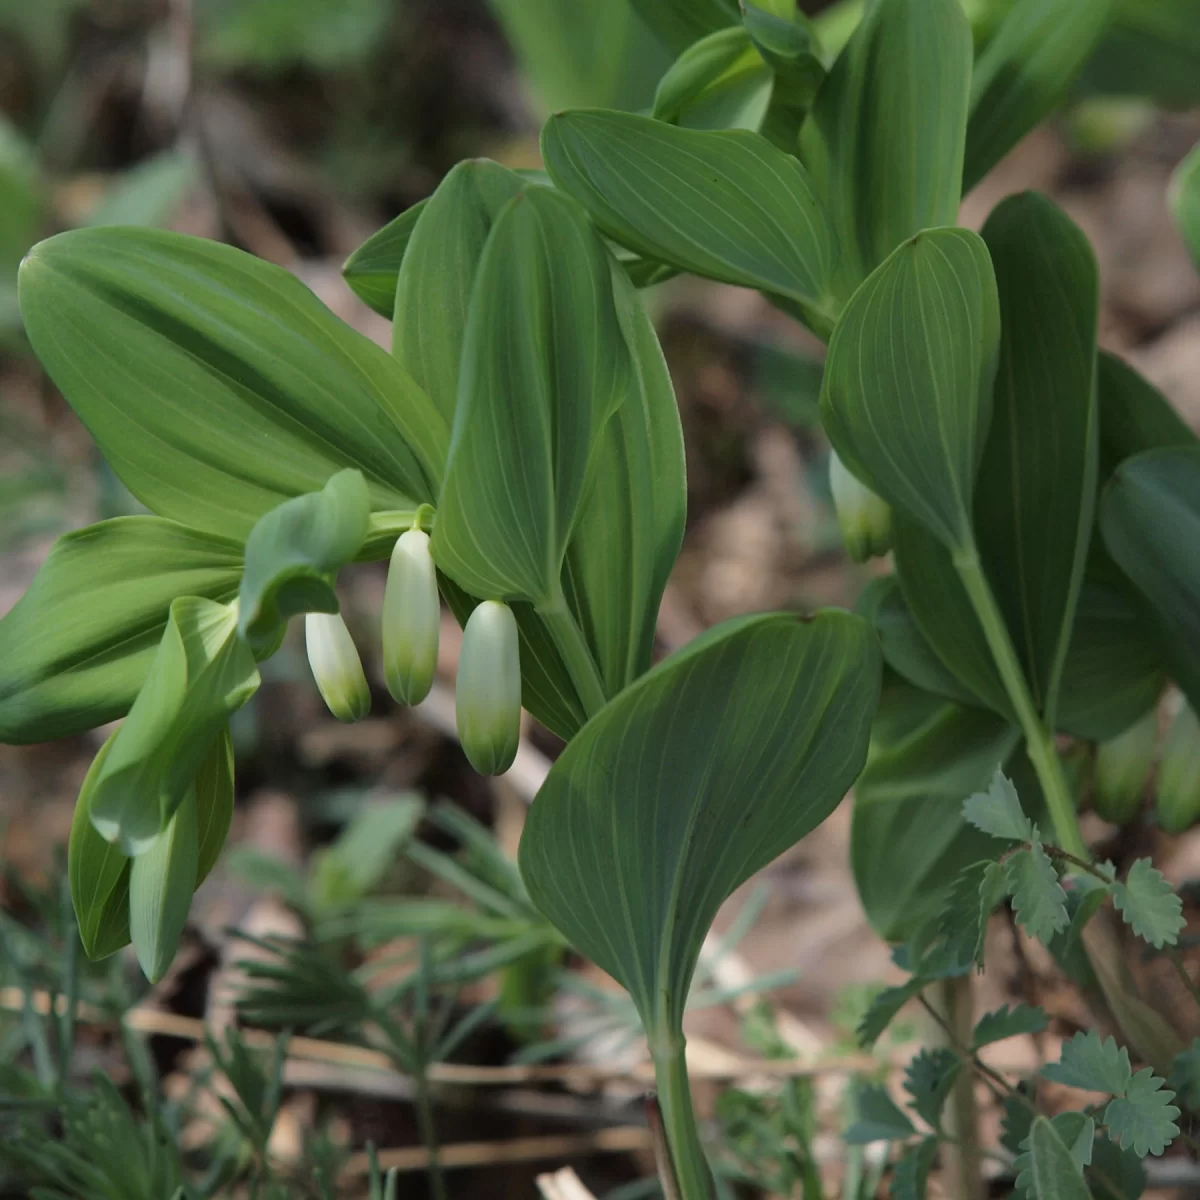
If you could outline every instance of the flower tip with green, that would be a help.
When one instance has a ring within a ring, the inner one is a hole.
[[[1095,809],[1104,819],[1119,825],[1127,824],[1136,814],[1140,806],[1153,765],[1158,733],[1158,716],[1154,707],[1119,735],[1100,744],[1097,749],[1095,777]]]
[[[501,774],[509,769],[515,758],[519,742],[521,703],[521,685],[518,632],[515,616],[507,605],[494,601],[484,601],[473,610],[465,626],[456,689],[456,709],[458,733],[467,757],[478,772],[485,775]]]
[[[369,688],[357,650],[341,614],[308,613],[305,622],[306,644],[309,663],[319,690],[330,712],[340,721],[353,722],[366,716],[370,708]]]
[[[1159,770],[1157,796],[1158,826],[1170,833],[1182,833],[1200,820],[1200,723],[1194,710],[1185,704],[1176,717],[1166,738]]]
[[[859,480],[845,465],[836,452],[830,451],[829,478],[834,507],[847,551],[855,562],[863,562],[870,558],[885,555],[891,548],[892,515],[890,507],[884,500]]]
[[[390,694],[398,703],[417,705],[429,695],[436,673],[440,625],[440,605],[436,571],[429,547],[429,535],[414,528],[401,535],[393,550],[389,567],[382,610],[382,644],[385,680]]]

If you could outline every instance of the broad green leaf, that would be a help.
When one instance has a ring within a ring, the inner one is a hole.
[[[1097,423],[1095,393],[1096,345],[1099,298],[1096,261],[1086,237],[1062,211],[1037,193],[1025,193],[1005,199],[991,214],[982,232],[996,271],[1002,332],[991,422],[976,490],[976,528],[982,560],[1025,670],[1036,704],[1052,724],[1093,522],[1097,465]]]
[[[1047,1118],[1038,1116],[1034,1121],[1030,1137],[1031,1170],[1033,1195],[1038,1200],[1091,1200],[1091,1194],[1084,1180],[1082,1170],[1069,1149]]]
[[[1124,881],[1116,884],[1112,891],[1114,904],[1137,936],[1157,949],[1176,944],[1180,933],[1187,925],[1182,913],[1182,901],[1165,877],[1154,867],[1149,858],[1139,858],[1131,866]]]
[[[90,807],[91,819],[102,836],[135,855],[147,849],[193,786],[198,772],[229,716],[246,702],[260,682],[250,650],[237,636],[235,613],[227,606],[194,597],[182,597],[171,604],[169,620],[142,689],[115,738],[95,784]]]
[[[649,668],[659,607],[666,582],[678,556],[686,518],[686,487],[683,437],[672,383],[653,326],[631,285],[615,270],[612,282],[632,361],[633,379],[628,397],[605,427],[596,452],[593,484],[585,499],[568,549],[564,573],[564,590],[586,636],[608,693],[614,695]]]
[[[219,858],[231,826],[234,808],[234,749],[231,735],[227,726],[216,738],[196,777],[197,851],[197,889],[207,877]]]
[[[1200,101],[1200,80],[1194,67],[1200,52],[1200,10],[1192,0],[1117,0],[1110,30],[1085,68],[1082,83],[1086,89],[1105,95],[1126,95],[1151,98],[1164,107],[1187,108]]]
[[[816,197],[809,176],[797,160],[759,136],[743,130],[710,132],[680,129],[644,117],[598,110],[578,110],[553,116],[542,133],[542,152],[554,183],[582,203],[601,230],[618,243],[683,270],[736,285],[756,288],[826,314],[828,280],[835,254],[826,214]]]
[[[913,1110],[933,1128],[940,1128],[942,1111],[962,1068],[962,1062],[953,1048],[944,1047],[922,1048],[910,1062],[905,1072],[904,1088],[911,1098]]]
[[[739,22],[740,16],[737,0],[629,0],[634,10],[665,45],[678,52],[698,39],[714,31]]]
[[[22,265],[19,290],[26,331],[44,366],[89,429],[116,472],[137,498],[161,515],[225,537],[244,538],[259,517],[288,497],[318,489],[338,470],[353,466],[363,471],[375,509],[403,509],[434,500],[447,452],[450,427],[393,357],[334,317],[301,282],[287,272],[226,245],[168,232],[130,228],[73,230],[38,244]]]
[[[518,174],[488,160],[469,160],[456,165],[425,204],[405,250],[394,288],[393,353],[441,412],[448,426],[452,428],[458,396],[460,366],[474,278],[492,225],[505,205],[527,186]]]
[[[165,627],[171,602],[184,593],[227,603],[236,596],[243,565],[240,545],[157,517],[120,517],[69,533],[58,540],[26,593],[0,623],[0,742],[22,744],[75,735],[126,714],[144,680]]]
[[[362,301],[380,315],[391,320],[393,316],[398,275],[418,220],[430,203],[428,198],[412,205],[379,230],[350,255],[342,267],[342,274],[347,284]]]
[[[0,115],[0,288],[7,289],[22,257],[36,238],[43,219],[43,204],[36,156],[32,148],[13,125],[4,117]]]
[[[1049,1018],[1043,1009],[1019,1004],[1011,1009],[1006,1005],[992,1012],[986,1013],[977,1023],[973,1032],[971,1042],[973,1048],[978,1049],[990,1044],[1016,1036],[1041,1032],[1048,1028]]]
[[[905,941],[939,911],[959,871],[990,854],[994,845],[987,836],[967,826],[962,815],[963,797],[986,786],[1016,745],[1019,734],[993,714],[940,702],[916,728],[890,743],[874,739],[868,764],[855,787],[850,859],[860,900],[873,929],[890,941]],[[895,702],[911,707],[912,690],[903,688]]]
[[[1098,360],[1097,385],[1100,426],[1101,477],[1106,479],[1123,459],[1148,450],[1176,446],[1195,446],[1198,438],[1162,393],[1122,359],[1106,351],[1101,351]]]
[[[917,1131],[907,1116],[893,1101],[884,1087],[880,1085],[864,1085],[858,1089],[856,1097],[856,1113],[843,1138],[847,1145],[861,1145],[879,1141],[899,1140],[913,1135]]]
[[[281,627],[291,616],[312,611],[331,613],[340,611],[333,583],[337,570],[354,559],[368,535],[370,497],[362,474],[353,468],[334,474],[322,490],[288,500],[262,516],[250,532],[245,549],[245,569],[239,594],[238,633],[252,646],[260,650],[277,641]]]
[[[833,222],[837,247],[834,292],[842,302],[904,242],[925,229],[956,224],[961,194],[962,166],[972,62],[971,30],[958,0],[889,0],[870,5],[818,94],[800,136],[800,156],[811,173],[816,190]]]
[[[1147,1176],[1141,1160],[1132,1149],[1122,1149],[1106,1135],[1100,1135],[1094,1143],[1092,1163],[1084,1175],[1094,1200],[1140,1200],[1147,1186]]]
[[[1171,1103],[1175,1093],[1165,1089],[1165,1081],[1147,1067],[1133,1075],[1124,1094],[1111,1101],[1105,1110],[1103,1118],[1117,1144],[1124,1149],[1132,1149],[1138,1156],[1161,1155],[1180,1132],[1176,1119],[1181,1115],[1179,1108]]]
[[[969,190],[1034,127],[1059,107],[1109,24],[1113,0],[1018,0],[1004,17],[998,29],[975,62],[970,91],[970,118],[967,129],[963,190]]]
[[[1196,263],[1200,268],[1200,144],[1198,144],[1179,165],[1172,177],[1169,194],[1173,218]]]
[[[603,426],[625,398],[632,382],[630,358],[615,307],[609,258],[603,245],[571,201],[547,189],[533,187],[514,198],[493,225],[476,277],[466,333],[453,438],[431,546],[437,566],[478,597],[526,599],[551,608],[560,596],[563,558],[578,516]]]
[[[835,807],[862,766],[879,686],[880,657],[868,625],[851,614],[827,610],[807,620],[775,613],[731,621],[707,633],[627,688],[586,725],[557,760],[532,807],[521,842],[520,868],[531,898],[572,943],[630,991],[652,1040],[677,1037],[700,946],[721,903],[735,888],[818,825]]]
[[[198,838],[195,793],[187,796],[177,808],[167,824],[146,849],[133,859],[130,872],[129,905],[131,938],[144,974],[151,983],[157,983],[171,964],[184,928],[197,882]]]
[[[1029,935],[1047,943],[1070,923],[1066,903],[1066,896],[1059,881],[1058,875],[1040,840],[1034,840],[1028,848],[1019,850],[1009,857],[1005,865],[1005,879],[1011,895],[1016,920]]]
[[[1041,1074],[1047,1079],[1070,1087],[1122,1096],[1131,1081],[1132,1073],[1128,1052],[1111,1037],[1103,1040],[1095,1030],[1078,1033],[1062,1047],[1059,1063],[1042,1067]]]
[[[1030,820],[1024,812],[1015,786],[1001,771],[997,770],[987,789],[970,795],[963,804],[964,817],[971,825],[993,838],[1014,841],[1035,841],[1036,835]]]
[[[764,59],[771,65],[778,77],[778,89],[789,104],[808,106],[826,77],[821,55],[820,40],[813,25],[794,3],[783,3],[775,6],[779,11],[772,11],[770,2],[755,3],[750,0],[741,0],[742,19],[746,31]]]
[[[758,131],[766,115],[774,91],[775,76],[743,27],[732,26],[709,35],[686,48],[660,80],[655,96],[652,116],[658,120],[695,129],[745,129]]]
[[[1200,446],[1152,450],[1124,461],[1115,472],[1104,493],[1100,509],[1100,525],[1109,553],[1149,602],[1162,633],[1163,661],[1194,707],[1200,707]]]
[[[971,544],[972,495],[990,419],[1000,330],[996,283],[986,247],[978,235],[962,229],[931,229],[907,240],[857,289],[843,311],[832,338],[825,371],[821,406],[825,427],[834,448],[850,468],[896,509],[923,523],[949,549],[964,549]]]

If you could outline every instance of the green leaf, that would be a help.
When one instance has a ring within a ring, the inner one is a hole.
[[[448,427],[452,427],[459,393],[459,380],[472,288],[487,238],[500,211],[528,185],[518,174],[488,160],[468,160],[457,165],[444,179],[417,219],[394,284],[393,353],[441,412]]]
[[[1152,450],[1124,461],[1113,475],[1100,506],[1100,525],[1108,550],[1126,575],[1134,582],[1152,606],[1163,636],[1162,647],[1167,667],[1194,707],[1200,707],[1200,446]]]
[[[378,885],[397,860],[404,846],[411,840],[425,812],[424,801],[418,795],[403,795],[389,800],[368,804],[360,810],[332,844],[316,852],[313,857],[313,887],[321,905],[326,907],[360,900]]]
[[[195,793],[179,804],[167,825],[143,852],[133,859],[130,876],[129,905],[131,937],[143,972],[151,983],[157,983],[171,964],[186,922],[197,880],[198,858],[198,840]]]
[[[981,556],[1022,662],[1037,706],[1052,724],[1093,522],[1097,465],[1097,425],[1095,382],[1099,284],[1095,259],[1086,237],[1065,214],[1046,198],[1030,191],[1004,200],[991,214],[982,232],[996,270],[1002,332],[991,423],[976,491],[976,525]]]
[[[631,0],[633,9],[666,46],[678,51],[709,33],[739,21],[737,0]]]
[[[1065,896],[1054,867],[1039,840],[1034,840],[1029,848],[1019,850],[1008,859],[1006,865],[1006,883],[1011,892],[1016,920],[1028,934],[1046,943],[1058,932],[1066,928],[1069,922]]]
[[[1200,1037],[1194,1038],[1190,1046],[1176,1057],[1172,1064],[1168,1082],[1170,1087],[1175,1091],[1178,1099],[1190,1110],[1194,1112],[1200,1109]]]
[[[38,235],[43,218],[43,202],[36,155],[33,149],[15,127],[4,117],[0,116],[0,286],[7,287],[22,257]]]
[[[701,944],[720,905],[738,885],[809,832],[834,809],[865,759],[870,717],[878,695],[880,660],[866,622],[850,614],[826,610],[805,621],[777,613],[721,624],[639,679],[588,722],[555,763],[531,810],[521,843],[520,866],[531,899],[573,944],[631,991],[651,1039],[676,1036]]]
[[[1000,862],[978,862],[960,872],[947,903],[938,920],[937,933],[943,944],[943,955],[948,962],[982,970],[984,944],[989,916],[1010,892],[1005,867]]]
[[[1071,1158],[1080,1171],[1084,1171],[1091,1161],[1096,1139],[1095,1120],[1078,1111],[1067,1111],[1050,1118],[1050,1126],[1069,1150]],[[1034,1196],[1034,1185],[1032,1139],[1033,1120],[1037,1114],[1030,1111],[1027,1127],[1027,1132],[1018,1148],[1021,1152],[1016,1155],[1012,1167],[1016,1177],[1013,1195],[1014,1200],[1031,1200]]]
[[[493,226],[477,273],[468,322],[452,447],[431,544],[437,565],[475,596],[524,599],[552,608],[561,593],[560,573],[603,427],[625,398],[631,382],[630,358],[615,308],[609,262],[604,246],[572,203],[549,189],[531,188],[511,201]]]
[[[824,82],[826,75],[819,42],[814,26],[794,4],[783,4],[780,12],[768,11],[769,3],[759,5],[747,0],[741,0],[742,18],[746,31],[762,56],[776,73],[776,98],[799,121]]]
[[[895,741],[885,741],[876,729],[868,765],[855,786],[851,849],[851,862],[860,900],[870,923],[888,941],[904,941],[928,920],[937,916],[959,871],[990,854],[996,844],[964,822],[962,797],[986,786],[1016,744],[1019,735],[1001,720],[985,712],[939,703],[915,729]],[[912,706],[912,690],[905,689],[892,701],[888,690],[884,702]]]
[[[1111,1037],[1102,1040],[1098,1032],[1091,1030],[1078,1033],[1063,1046],[1059,1063],[1044,1066],[1040,1072],[1046,1079],[1083,1090],[1123,1095],[1132,1077],[1128,1052]]]
[[[169,149],[144,160],[120,175],[112,182],[100,202],[87,213],[85,224],[90,227],[119,225],[134,226],[157,226],[167,222],[179,207],[197,175],[196,162],[190,153],[176,149]]]
[[[1200,81],[1194,68],[1200,51],[1200,12],[1191,0],[1117,0],[1111,28],[1085,68],[1081,85],[1092,92],[1107,95],[1149,97],[1165,108],[1189,108],[1200,100]]]
[[[827,212],[831,214],[838,251],[834,289],[839,300],[845,300],[899,245],[925,229],[956,224],[959,208],[972,59],[971,29],[957,0],[890,0],[870,5],[821,88],[800,136],[800,153]]]
[[[915,976],[905,984],[886,988],[873,998],[856,1029],[856,1036],[860,1046],[868,1050],[872,1048],[906,1004],[922,991],[929,981]]]
[[[227,603],[236,596],[243,566],[239,545],[156,517],[120,517],[60,537],[26,593],[0,622],[0,742],[22,744],[71,736],[126,714],[146,676],[165,627],[170,604],[178,595],[189,594]]]
[[[738,129],[759,130],[771,101],[775,76],[742,26],[732,26],[709,35],[686,48],[658,83],[652,116],[658,120],[695,129]]]
[[[1048,1016],[1041,1008],[1018,1004],[1010,1010],[1007,1005],[984,1015],[976,1025],[972,1037],[972,1047],[975,1049],[1022,1034],[1043,1032],[1048,1026]]]
[[[910,1062],[905,1073],[905,1089],[912,1099],[912,1109],[934,1129],[941,1129],[942,1111],[962,1068],[962,1062],[954,1050],[948,1047],[924,1047]]]
[[[159,514],[209,532],[242,539],[261,515],[292,496],[318,489],[340,468],[358,467],[369,484],[373,509],[406,509],[434,499],[448,447],[449,429],[443,418],[390,355],[340,321],[292,274],[225,245],[169,232],[130,228],[73,230],[38,244],[22,265],[19,290],[26,331],[44,366],[89,429],[119,477],[140,501]]]
[[[1033,1104],[1032,1081],[1025,1079],[1016,1088],[1005,1097],[1002,1114],[1000,1144],[1015,1157],[1020,1153],[1023,1144],[1027,1142],[1032,1130],[1032,1121],[1038,1115]]]
[[[196,887],[203,883],[215,865],[225,844],[232,822],[234,807],[234,748],[228,726],[217,737],[197,774],[195,783],[197,824],[197,868]]]
[[[893,1101],[884,1087],[877,1085],[865,1085],[858,1090],[856,1098],[857,1113],[843,1139],[848,1146],[861,1145],[873,1142],[899,1140],[916,1134],[916,1129],[903,1111]]]
[[[985,244],[975,233],[961,229],[931,229],[906,241],[859,287],[843,310],[830,344],[821,403],[824,426],[836,450],[852,471],[897,509],[919,520],[951,550],[971,545],[972,494],[990,418],[999,334],[999,312],[994,274]]]
[[[1036,832],[1023,810],[1016,789],[1012,783],[1001,771],[997,770],[992,779],[987,791],[973,794],[964,802],[963,809],[965,819],[976,828],[994,838],[1020,842],[1036,840]]]
[[[1180,1132],[1176,1119],[1180,1116],[1180,1109],[1171,1103],[1175,1093],[1165,1089],[1165,1081],[1154,1074],[1151,1068],[1145,1068],[1132,1076],[1124,1095],[1111,1101],[1105,1110],[1104,1120],[1117,1144],[1124,1149],[1131,1149],[1141,1157],[1149,1154],[1160,1155]]]
[[[1036,1200],[1091,1200],[1091,1195],[1083,1177],[1082,1168],[1071,1150],[1059,1135],[1049,1119],[1039,1116],[1034,1120],[1030,1136],[1031,1174],[1032,1193]]]
[[[148,848],[191,789],[202,764],[229,716],[248,700],[260,683],[251,652],[236,633],[236,615],[229,607],[193,597],[182,597],[171,604],[170,618],[143,687],[114,741],[97,779],[90,806],[91,819],[102,836],[135,855]]]
[[[1146,1174],[1140,1158],[1130,1149],[1119,1148],[1107,1135],[1099,1135],[1094,1143],[1092,1163],[1085,1172],[1085,1178],[1095,1200],[1139,1200],[1147,1185]]]
[[[1122,460],[1145,451],[1173,446],[1197,446],[1197,436],[1161,392],[1129,365],[1113,354],[1101,350],[1098,361],[1097,377],[1102,475],[1106,480]]]
[[[427,198],[410,206],[374,234],[348,257],[342,268],[343,278],[352,291],[375,312],[390,320],[394,311],[397,281],[406,252],[418,220],[431,201]]]
[[[1136,935],[1157,949],[1176,944],[1179,934],[1187,925],[1182,913],[1182,901],[1162,874],[1154,868],[1149,858],[1140,858],[1133,863],[1124,882],[1118,882],[1112,889],[1114,904]]]
[[[644,117],[597,110],[578,110],[551,117],[542,135],[543,156],[554,183],[582,203],[601,230],[622,245],[686,271],[733,284],[760,289],[803,306],[823,307],[834,254],[832,235],[807,173],[797,160],[748,131],[696,131],[677,128]]]
[[[930,1136],[908,1148],[895,1165],[890,1191],[891,1200],[926,1200],[929,1175],[935,1162],[939,1146],[939,1138]]]
[[[359,471],[350,469],[335,474],[322,490],[285,501],[258,520],[246,541],[244,573],[239,594],[238,632],[252,646],[260,650],[279,640],[280,628],[293,615],[312,611],[334,613],[340,610],[333,580],[338,569],[355,559],[368,534],[370,499],[365,481]]]
[[[969,190],[1032,129],[1059,107],[1107,27],[1113,5],[1111,0],[1018,0],[1006,14],[998,29],[975,61],[970,93],[970,119],[967,128],[963,188]]]

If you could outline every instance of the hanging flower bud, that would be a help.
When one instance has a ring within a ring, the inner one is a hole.
[[[1153,764],[1158,732],[1158,714],[1154,707],[1149,712],[1117,736],[1099,745],[1096,758],[1095,785],[1095,808],[1103,818],[1118,825],[1124,825],[1133,819],[1139,809]]]
[[[848,470],[835,452],[830,451],[829,478],[834,505],[847,551],[855,562],[863,562],[870,558],[886,554],[891,546],[891,532],[892,516],[890,506]]]
[[[1181,833],[1200,820],[1200,723],[1193,709],[1185,704],[1178,713],[1167,736],[1159,769],[1157,805],[1158,821],[1161,828],[1170,833]]]
[[[475,608],[465,625],[456,690],[457,727],[460,739],[468,758],[477,771],[485,775],[502,774],[512,765],[518,748],[521,705],[521,685],[517,623],[507,604],[486,600]]]
[[[343,619],[339,614],[308,613],[305,620],[306,643],[309,663],[319,690],[328,708],[337,719],[347,722],[359,720],[370,711],[369,689],[358,653]]]
[[[382,611],[382,643],[385,677],[388,689],[394,699],[403,704],[419,704],[431,691],[436,670],[440,627],[440,607],[436,571],[429,549],[429,535],[414,528],[403,534],[396,543],[390,561]]]

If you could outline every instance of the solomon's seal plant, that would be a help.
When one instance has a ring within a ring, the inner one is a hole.
[[[1087,238],[1053,202],[1033,192],[1003,199],[978,233],[956,226],[961,195],[1059,102],[1106,28],[1112,6],[1100,0],[1018,0],[976,40],[958,0],[872,0],[836,55],[789,0],[639,0],[638,11],[681,56],[660,86],[653,117],[590,108],[556,114],[542,133],[545,174],[464,161],[426,201],[375,235],[346,264],[346,280],[394,324],[391,354],[342,324],[289,274],[230,248],[175,234],[100,228],[62,234],[34,248],[20,271],[21,310],[33,348],[127,487],[154,514],[107,521],[61,538],[27,594],[0,624],[0,737],[18,743],[62,737],[124,718],[97,756],[79,796],[68,865],[81,938],[93,958],[132,942],[150,979],[170,963],[192,892],[218,856],[233,806],[229,720],[253,694],[292,617],[304,617],[312,673],[336,717],[361,717],[371,701],[363,667],[339,610],[337,574],[352,562],[390,561],[382,618],[383,680],[400,703],[427,695],[437,659],[439,594],[465,628],[456,702],[462,745],[478,770],[505,771],[517,752],[521,706],[568,743],[533,805],[519,857],[528,896],[566,937],[629,990],[658,1072],[666,1194],[708,1200],[713,1183],[690,1103],[681,1020],[704,936],[731,891],[824,820],[856,781],[853,864],[865,911],[911,977],[873,1005],[861,1034],[870,1043],[906,1002],[931,989],[959,1006],[949,1045],[915,1059],[906,1084],[920,1128],[880,1089],[862,1091],[848,1140],[897,1142],[896,1195],[918,1196],[949,1134],[941,1112],[951,1096],[967,1149],[979,1047],[1044,1025],[1041,1011],[1003,1010],[971,1025],[968,993],[989,912],[1003,904],[1106,1004],[1124,1045],[1083,1034],[1043,1076],[1110,1097],[1103,1108],[1046,1118],[1031,1084],[1008,1090],[1006,1136],[1022,1195],[1086,1198],[1097,1177],[1127,1179],[1177,1134],[1179,1110],[1164,1082],[1174,1063],[1181,1099],[1196,1094],[1195,1055],[1130,976],[1121,930],[1170,955],[1181,933],[1180,901],[1147,859],[1122,872],[1093,859],[1078,820],[1079,776],[1063,766],[1099,745],[1100,811],[1127,820],[1146,789],[1156,708],[1169,680],[1186,698],[1158,766],[1158,814],[1171,830],[1196,821],[1200,637],[1200,445],[1166,400],[1125,363],[1097,348],[1099,273]],[[872,583],[856,613],[758,614],[727,622],[652,666],[655,616],[685,523],[682,440],[670,378],[637,288],[681,271],[757,290],[829,344],[820,404],[839,516],[855,558],[894,550],[894,572]],[[1195,164],[1182,170],[1172,197],[1184,234],[1200,248]],[[960,1194],[975,1193],[967,1154]]]

